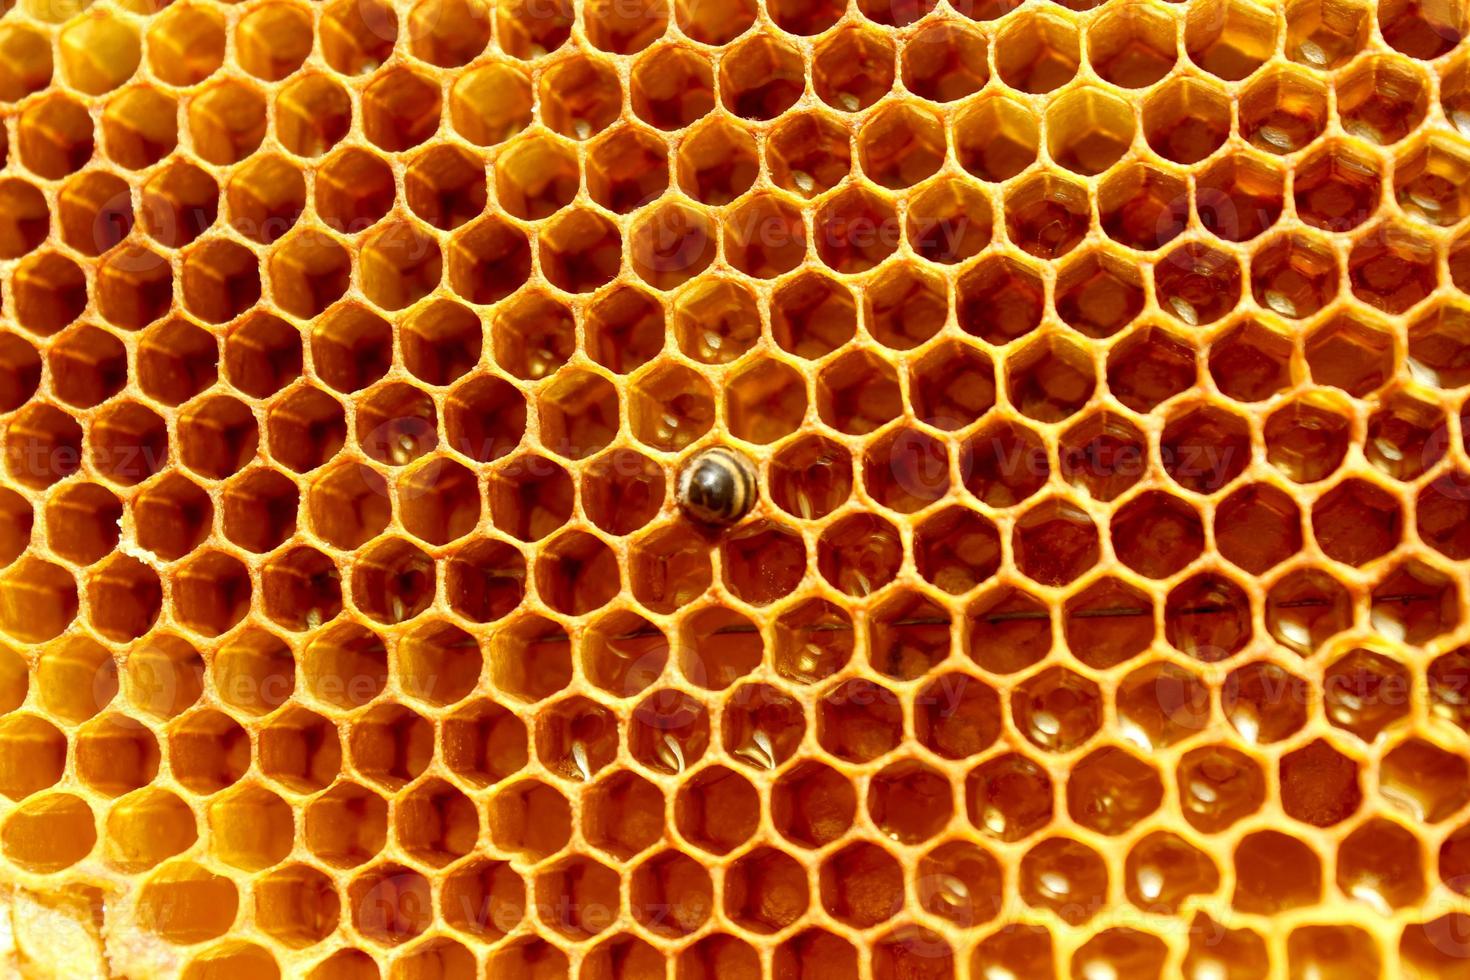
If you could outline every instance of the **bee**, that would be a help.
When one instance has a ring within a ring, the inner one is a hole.
[[[712,447],[697,454],[687,463],[678,480],[677,497],[679,505],[690,518],[710,525],[726,525],[736,523],[750,511],[758,495],[755,468],[746,457],[727,447]]]

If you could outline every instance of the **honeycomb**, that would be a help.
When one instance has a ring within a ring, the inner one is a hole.
[[[173,0],[5,0],[0,37],[0,972],[22,977],[367,980],[1077,980],[1470,978],[1470,222],[1470,7],[1462,0],[944,0]],[[753,463],[759,501],[728,527],[691,522],[675,498],[689,460],[717,446]]]

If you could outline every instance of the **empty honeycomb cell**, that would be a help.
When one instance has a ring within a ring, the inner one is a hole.
[[[868,333],[883,346],[903,351],[921,345],[942,329],[948,317],[949,303],[946,284],[943,278],[914,263],[900,262],[887,264],[868,283],[863,293],[864,322]]]
[[[52,724],[35,715],[27,714],[10,714],[0,721],[0,745],[5,745],[7,762],[0,769],[0,792],[12,800],[19,801],[53,785],[61,778],[68,754],[66,737]]]
[[[34,102],[19,116],[16,128],[16,143],[20,161],[26,169],[40,177],[56,180],[78,171],[92,158],[94,150],[93,120],[80,103],[63,95],[54,95]]]
[[[1050,837],[1031,847],[1021,860],[1019,889],[1022,900],[1032,907],[1050,910],[1067,923],[1079,926],[1094,917],[1104,904],[1108,885],[1108,871],[1100,855],[1085,844],[1063,837]]]
[[[1010,241],[1032,255],[1045,260],[1056,259],[1074,249],[1087,234],[1091,211],[1084,188],[1050,172],[1042,172],[1018,185],[1009,192],[1005,201],[1005,225]]]
[[[1301,549],[1303,541],[1300,510],[1286,493],[1268,484],[1249,484],[1236,490],[1219,504],[1215,517],[1215,541],[1220,554],[1251,574],[1259,574],[1289,558]]]
[[[133,214],[129,186],[117,177],[97,170],[76,175],[64,185],[59,198],[58,220],[62,238],[69,246],[86,255],[97,256],[108,250],[127,236],[133,224]]]
[[[166,790],[145,789],[119,799],[108,812],[105,826],[104,857],[110,865],[129,872],[146,871],[189,848],[197,838],[197,826],[194,814],[179,796]]]
[[[1231,724],[1247,741],[1259,744],[1269,744],[1289,737],[1301,729],[1306,722],[1312,696],[1305,682],[1298,676],[1270,662],[1257,661],[1232,671],[1226,679],[1221,698],[1221,708]]]
[[[1255,318],[1247,318],[1227,330],[1211,345],[1208,362],[1209,373],[1217,388],[1233,400],[1244,402],[1263,401],[1291,385],[1293,378],[1293,343],[1289,336]],[[1335,325],[1331,323],[1312,336],[1331,347]],[[1295,272],[1283,271],[1289,283],[1296,283]],[[1316,372],[1314,352],[1308,352],[1308,363]]]
[[[1102,338],[1116,333],[1137,317],[1142,310],[1145,300],[1143,286],[1137,272],[1126,265],[1117,257],[1107,252],[1089,252],[1074,258],[1061,272],[1057,285],[1054,303],[1058,316],[1070,326],[1089,337]]]
[[[713,71],[709,60],[692,50],[672,44],[654,46],[636,61],[630,77],[630,100],[633,111],[639,118],[661,130],[677,130],[685,128],[706,115],[714,108]]]
[[[955,154],[958,161],[969,173],[987,182],[1002,182],[1020,173],[1036,161],[1039,144],[1038,120],[1017,101],[1003,96],[993,95],[982,97],[961,111],[954,121]]]
[[[956,318],[964,331],[993,344],[1004,344],[1037,328],[1044,311],[1044,287],[1032,266],[1004,257],[984,257],[959,278],[956,302]]]
[[[0,829],[0,846],[8,859],[27,870],[40,873],[56,872],[81,860],[94,848],[97,837],[94,814],[83,799],[72,794],[56,793],[31,799],[12,811]]]
[[[6,54],[6,68],[0,76],[0,98],[8,102],[19,102],[31,93],[42,90],[50,83],[54,67],[49,39],[45,33],[17,20],[7,24],[0,34],[0,46]]]
[[[129,330],[140,330],[161,319],[168,313],[174,297],[172,274],[169,261],[150,248],[132,244],[126,244],[110,252],[97,272],[94,290],[97,307],[104,318],[113,325]]]
[[[1231,106],[1228,98],[1217,86],[1203,79],[1181,77],[1166,84],[1150,95],[1143,105],[1142,122],[1144,137],[1153,150],[1165,159],[1181,164],[1197,164],[1212,156],[1228,139],[1231,127]]]
[[[1435,290],[1438,274],[1432,247],[1415,232],[1406,227],[1386,223],[1366,233],[1355,245],[1348,259],[1348,278],[1353,294],[1368,305],[1391,314],[1403,314]]]

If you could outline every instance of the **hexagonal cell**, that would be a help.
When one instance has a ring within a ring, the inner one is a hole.
[[[194,814],[179,797],[167,791],[155,789],[146,789],[116,802],[108,813],[103,855],[109,865],[127,873],[143,872],[190,848],[197,839],[197,829]]]
[[[987,182],[1000,183],[1020,173],[1036,161],[1039,145],[1039,134],[1036,114],[1013,99],[994,95],[982,98],[963,109],[954,122],[955,155],[962,167],[971,174]]]
[[[1326,716],[1333,725],[1351,732],[1365,742],[1373,742],[1382,731],[1408,713],[1413,684],[1411,677],[1403,665],[1382,653],[1357,647],[1327,667],[1323,679],[1323,700]]]
[[[342,406],[335,398],[309,384],[302,384],[293,389],[271,406],[266,418],[268,442],[271,456],[296,472],[306,473],[330,461],[339,451],[346,441],[346,426]]]
[[[1460,186],[1466,176],[1467,164],[1459,148],[1450,142],[1431,138],[1396,161],[1393,191],[1401,209],[1410,216],[1432,225],[1449,226],[1455,225],[1470,212],[1470,203],[1460,191]]]
[[[1266,621],[1269,630],[1278,641],[1305,655],[1317,650],[1332,636],[1350,627],[1353,622],[1353,601],[1345,588],[1327,573],[1311,569],[1297,569],[1277,581],[1267,595]]]
[[[489,813],[489,830],[497,848],[518,853],[528,861],[540,860],[560,850],[566,845],[572,831],[572,816],[567,800],[556,790],[539,780],[527,779],[502,789],[491,801]]]
[[[661,130],[683,129],[709,113],[714,108],[713,75],[709,61],[695,51],[672,44],[664,44],[653,48],[635,62],[630,78],[630,94],[633,111],[639,118]]]
[[[1085,491],[1096,500],[1110,501],[1121,495],[1137,482],[1147,469],[1147,449],[1143,434],[1128,420],[1117,414],[1104,411],[1088,417],[1070,428],[1064,435],[1059,448],[1060,473],[1069,485]]]
[[[1162,258],[1154,268],[1155,288],[1161,306],[1178,319],[1191,326],[1199,326],[1214,322],[1234,309],[1241,295],[1241,272],[1237,259],[1199,243],[1189,243],[1178,247]]]
[[[1176,915],[1187,898],[1192,895],[1209,895],[1219,888],[1220,880],[1218,868],[1209,856],[1179,836],[1168,832],[1155,832],[1140,840],[1129,853],[1125,868],[1125,891],[1136,907],[1163,914]]]
[[[589,520],[609,534],[620,536],[630,534],[644,526],[660,512],[664,503],[667,487],[663,469],[651,459],[630,449],[613,449],[594,459],[582,473],[581,493],[582,507]]]
[[[1134,250],[1152,251],[1171,241],[1183,232],[1188,222],[1188,194],[1184,183],[1175,177],[1142,165],[1125,165],[1106,177],[1098,188],[1097,195],[1100,224],[1105,234],[1114,241]],[[1198,181],[1197,201],[1205,204],[1211,199],[1201,176]],[[1208,226],[1207,212],[1201,209],[1201,220]]]
[[[572,666],[570,643],[566,631],[554,622],[539,616],[528,616],[503,625],[492,638],[490,649],[491,674],[495,687],[509,695],[528,702],[543,700],[567,686],[571,682]]]
[[[288,789],[299,792],[316,792],[332,784],[340,771],[342,755],[338,732],[334,724],[319,715],[293,706],[274,718],[261,729],[259,755],[261,770],[267,777]]]
[[[971,658],[984,669],[996,673],[1013,673],[1029,667],[1045,657],[1052,645],[1050,614],[1047,607],[1028,593],[1012,587],[1001,587],[984,593],[973,602],[966,612],[967,649]]]
[[[395,220],[377,229],[361,243],[358,254],[358,266],[362,289],[369,300],[384,310],[397,310],[410,306],[434,291],[440,281],[443,265],[441,253],[437,242],[406,221]]]
[[[580,184],[577,161],[570,148],[549,135],[534,134],[515,141],[495,157],[495,177],[498,200],[507,212],[519,217],[533,220],[547,217],[569,204],[576,194]]]
[[[566,458],[581,459],[596,454],[615,437],[618,426],[618,395],[613,385],[600,375],[584,370],[560,374],[539,396],[541,442],[550,450]],[[635,390],[630,410],[637,424],[640,393]]]
[[[1315,482],[1330,476],[1342,463],[1350,442],[1348,410],[1328,398],[1316,397],[1289,403],[1268,417],[1264,430],[1267,460],[1288,478],[1299,483]]]
[[[13,333],[0,333],[0,409],[8,413],[21,408],[29,401],[39,387],[42,365],[40,356],[30,342]]]
[[[542,121],[553,131],[576,140],[586,140],[605,129],[616,120],[620,112],[621,86],[613,69],[599,59],[578,55],[561,60],[542,75],[539,87],[539,108]]]
[[[474,850],[479,833],[479,820],[474,803],[448,782],[441,779],[430,779],[417,785],[395,802],[394,817],[395,836],[404,852],[416,860],[434,867],[443,867]]]
[[[441,145],[424,151],[415,158],[403,176],[404,197],[413,213],[442,231],[452,231],[485,211],[487,196],[484,163],[454,145]]]
[[[713,392],[706,380],[690,368],[674,363],[663,363],[641,376],[632,389],[629,410],[631,426],[635,437],[648,446],[667,452],[681,450],[707,433],[714,421],[715,409]]]
[[[1235,491],[1218,505],[1215,516],[1215,532],[1216,546],[1221,555],[1248,572],[1259,575],[1301,550],[1303,540],[1300,511],[1291,496],[1269,484],[1257,483],[1246,485]]]
[[[810,848],[820,847],[841,837],[853,823],[857,805],[856,793],[849,780],[820,762],[804,761],[784,772],[771,789],[772,820],[778,831],[787,839],[799,846]]]
[[[710,690],[723,690],[759,666],[763,655],[764,645],[759,629],[750,620],[736,612],[717,606],[705,606],[691,613],[681,624],[676,649],[679,668],[686,678],[698,686]]]
[[[1096,385],[1095,369],[1089,354],[1082,348],[1056,334],[1048,334],[1009,355],[1005,365],[1006,394],[1010,403],[1024,415],[1041,422],[1059,422],[1080,411],[1093,396]]]
[[[1228,241],[1245,241],[1258,236],[1278,220],[1283,210],[1284,172],[1268,158],[1242,154],[1224,158],[1211,166],[1196,178],[1195,206],[1202,225],[1218,237]],[[1305,186],[1306,169],[1299,167],[1295,171],[1294,188],[1300,192]]]
[[[1276,19],[1270,11],[1241,0],[1212,0],[1207,4],[1192,9],[1186,21],[1185,36],[1186,49],[1191,59],[1206,71],[1228,81],[1238,81],[1250,75],[1271,55],[1276,46]]]
[[[75,321],[87,306],[87,291],[84,274],[74,262],[55,252],[41,252],[28,257],[13,270],[12,287],[15,307],[12,314],[22,327],[41,336],[51,336]]]
[[[8,816],[0,835],[0,846],[11,861],[26,870],[38,873],[54,872],[75,864],[91,852],[96,843],[95,818],[90,808],[79,796],[57,793],[31,800],[14,809]]]
[[[1100,339],[1123,330],[1144,308],[1144,286],[1136,268],[1103,251],[1089,251],[1071,262],[1058,274],[1055,307],[1058,316],[1079,334]]]
[[[50,550],[61,557],[81,565],[92,564],[104,558],[114,550],[120,535],[121,504],[111,491],[97,484],[74,482],[49,497],[45,507],[45,523]],[[24,540],[11,557],[17,557],[30,537],[31,524],[30,505],[17,496],[15,500],[25,508]]]
[[[661,195],[668,187],[667,147],[662,139],[646,130],[627,126],[609,132],[599,138],[589,149],[586,178],[589,194],[595,202],[616,213],[627,213],[643,206]]]
[[[725,767],[716,765],[707,767],[684,780],[679,789],[674,806],[675,823],[681,837],[702,850],[718,855],[727,854],[746,840],[756,831],[759,818],[759,798],[755,789],[743,776]]]
[[[863,292],[864,321],[869,334],[881,344],[892,349],[905,350],[921,345],[942,329],[948,317],[949,306],[946,279],[916,263],[899,262],[887,265],[868,282]]]
[[[997,36],[995,46],[997,75],[1010,87],[1032,94],[1049,92],[1062,86],[1076,74],[1080,59],[1078,35],[1071,22],[1055,16],[1040,14],[1024,22],[1018,21],[1008,24]]]
[[[822,905],[832,918],[857,929],[865,929],[883,923],[898,914],[904,903],[904,873],[897,861],[879,846],[864,842],[855,842],[823,859],[819,874],[819,893]]]
[[[52,180],[58,180],[81,169],[93,156],[94,146],[93,121],[81,103],[56,92],[33,102],[19,116],[16,141],[20,162],[35,175]]]
[[[1248,464],[1251,456],[1251,438],[1245,420],[1231,413],[1207,405],[1188,406],[1172,413],[1160,437],[1159,454],[1163,468],[1177,484],[1196,493],[1209,494],[1227,485],[1239,476]]]
[[[303,157],[317,157],[329,151],[347,135],[351,128],[351,101],[346,90],[330,76],[319,74],[307,74],[287,82],[277,93],[275,101],[275,125],[277,137],[287,151]]]
[[[1335,255],[1322,243],[1302,235],[1289,235],[1269,241],[1253,255],[1250,272],[1253,296],[1262,306],[1284,316],[1301,319],[1312,316],[1336,296],[1340,287],[1340,274]]]
[[[1221,707],[1228,721],[1243,738],[1254,744],[1269,744],[1290,737],[1305,725],[1311,698],[1305,681],[1280,667],[1265,661],[1259,661],[1236,669],[1227,676],[1221,695]]]
[[[231,225],[245,237],[262,244],[270,244],[286,234],[294,225],[304,210],[306,199],[305,183],[300,171],[283,157],[268,155],[251,158],[231,179],[226,191]]]
[[[444,416],[444,437],[452,448],[478,462],[493,462],[514,450],[524,438],[527,410],[524,394],[503,379],[492,375],[479,375],[466,380],[452,390],[445,401]]]
[[[1086,512],[1063,498],[1051,498],[1036,504],[1017,520],[1013,527],[1011,542],[1017,568],[1025,575],[1045,585],[1058,586],[1068,584],[1097,562],[1100,553],[1096,526]]]
[[[393,176],[388,164],[377,155],[365,149],[350,147],[335,154],[317,167],[313,190],[316,212],[325,224],[345,234],[356,234],[375,224],[391,209],[396,195]]]
[[[1373,483],[1357,479],[1349,479],[1340,483],[1317,500],[1312,509],[1312,525],[1317,543],[1328,557],[1348,565],[1359,566],[1385,554],[1398,544],[1402,534],[1403,517],[1397,499]]]
[[[295,380],[302,372],[302,346],[300,332],[284,320],[263,311],[245,318],[230,331],[225,338],[224,359],[225,375],[235,388],[254,398],[266,398]],[[211,337],[209,353],[215,353]]]
[[[207,162],[223,166],[241,162],[255,152],[264,137],[267,124],[266,99],[253,85],[232,79],[222,79],[190,98],[187,110],[188,123],[194,149]]]
[[[800,212],[777,194],[758,193],[740,202],[725,215],[723,223],[723,237],[726,258],[733,268],[755,278],[770,279],[792,271],[801,265],[805,258],[807,249],[804,221]]]
[[[1390,314],[1402,314],[1428,296],[1437,286],[1438,272],[1431,244],[1406,227],[1386,223],[1359,238],[1348,258],[1348,277],[1354,295],[1367,304]]]
[[[80,427],[70,415],[51,405],[43,403],[31,403],[19,411],[8,425],[4,447],[6,469],[14,480],[35,490],[44,489],[77,471],[80,467],[82,448],[82,435]]]
[[[1207,572],[1198,574],[1178,585],[1169,593],[1164,613],[1165,637],[1177,650],[1204,662],[1213,662],[1233,656],[1249,643],[1252,635],[1250,599],[1238,584],[1223,575]]]
[[[54,785],[62,778],[67,756],[67,739],[54,725],[38,716],[27,714],[12,714],[0,720],[0,743],[7,751],[7,762],[0,770],[0,793],[16,801]]]
[[[272,633],[252,627],[237,634],[217,651],[211,663],[210,674],[216,693],[223,702],[247,714],[256,715],[269,713],[290,698],[296,684],[295,667],[290,647],[279,637]]]
[[[1221,392],[1236,401],[1263,401],[1292,384],[1292,337],[1253,319],[1246,319],[1221,335],[1210,346],[1210,377]]]
[[[895,73],[895,53],[891,41],[878,31],[861,24],[852,24],[816,42],[812,65],[813,88],[819,98],[828,105],[844,112],[857,112],[871,106],[892,89]],[[819,12],[841,16],[831,4],[805,5],[802,13],[810,15]],[[785,20],[798,12],[790,10]],[[795,33],[810,33],[804,29]]]
[[[134,223],[131,195],[127,184],[114,175],[99,171],[89,171],[77,175],[63,185],[58,200],[58,222],[62,240],[82,254],[95,257],[107,251],[128,235]],[[18,224],[17,231],[28,220],[23,213],[15,219]],[[9,186],[29,187],[16,181]],[[29,202],[22,200],[17,202],[23,207]]]
[[[0,630],[19,640],[34,643],[51,639],[62,633],[75,617],[78,610],[77,589],[72,575],[59,566],[30,556],[11,565],[0,579]]]
[[[780,931],[800,918],[806,912],[809,900],[806,869],[792,857],[774,848],[763,846],[745,853],[725,870],[723,886],[724,915],[737,926],[754,934],[772,934]]]
[[[1052,159],[1066,169],[1088,176],[1096,175],[1108,169],[1122,157],[1134,139],[1133,111],[1123,100],[1100,89],[1083,86],[1072,90],[1052,103],[1047,110],[1048,150]]]
[[[169,758],[173,774],[186,789],[199,794],[212,794],[236,783],[250,766],[251,748],[249,736],[242,727],[227,715],[212,709],[202,708],[182,718],[172,726],[169,736]]]
[[[1105,905],[1108,882],[1108,870],[1103,860],[1093,849],[1082,843],[1063,837],[1051,837],[1033,846],[1021,859],[1019,888],[1022,901],[1034,908],[1049,909],[1069,924],[1080,925],[1093,917]]]
[[[902,56],[902,74],[905,89],[923,99],[936,102],[950,102],[963,98],[980,90],[988,80],[987,42],[983,34],[956,21],[936,21],[924,26],[906,42]]]
[[[316,869],[303,865],[289,865],[263,876],[254,887],[255,921],[264,932],[289,947],[301,948],[321,942],[337,928],[341,912],[341,901],[330,879]]]
[[[644,606],[656,612],[670,613],[700,597],[712,583],[712,571],[708,546],[683,523],[670,523],[654,529],[636,543],[629,554],[629,583],[634,596]]]
[[[282,861],[290,853],[294,834],[292,808],[277,795],[257,785],[244,785],[212,800],[208,810],[211,850],[218,859],[234,867],[248,871],[261,871]]]
[[[633,712],[628,737],[629,749],[634,758],[650,769],[660,773],[679,775],[702,758],[709,745],[710,733],[708,711],[703,705],[679,691],[664,689],[655,692],[643,700]]]
[[[471,471],[445,456],[433,456],[399,476],[395,485],[400,523],[404,530],[418,539],[434,545],[444,545],[469,533],[478,525],[481,517],[481,505],[478,481]]]
[[[1029,678],[1011,692],[1011,708],[1017,726],[1025,737],[1039,748],[1055,752],[1067,751],[1084,743],[1096,733],[1102,721],[1103,705],[1097,684],[1065,668],[1053,667]]]
[[[357,444],[368,457],[391,466],[405,466],[435,450],[438,443],[438,420],[435,416],[434,400],[414,386],[388,382],[370,389],[357,404],[356,434]]]
[[[415,712],[401,705],[383,702],[371,708],[352,725],[349,735],[348,746],[353,765],[362,776],[390,790],[396,790],[413,781],[427,767],[434,752],[434,739],[432,725]]]
[[[389,538],[361,555],[352,570],[352,598],[359,611],[380,622],[394,624],[411,619],[424,611],[432,602],[435,589],[435,565],[419,548],[406,541]]]
[[[1223,745],[1206,745],[1191,750],[1181,758],[1176,772],[1183,816],[1194,828],[1205,833],[1218,833],[1259,809],[1265,800],[1265,779],[1257,762],[1239,750]]]
[[[303,319],[318,317],[345,293],[350,283],[351,267],[350,256],[342,245],[327,235],[313,231],[298,231],[273,247],[269,265],[272,299],[285,311]],[[350,305],[339,308],[340,312],[357,311],[358,307]]]
[[[1070,251],[1082,241],[1088,231],[1091,209],[1085,188],[1050,172],[1044,172],[1025,180],[1010,190],[1005,200],[1005,225],[1009,241],[1025,251],[1044,260],[1056,259]]]
[[[176,160],[148,180],[138,201],[138,219],[151,237],[170,248],[181,248],[200,236],[219,217],[219,187],[214,178],[191,163]]]
[[[709,873],[703,865],[681,852],[671,850],[654,855],[634,870],[630,885],[630,903],[634,917],[649,930],[664,936],[679,937],[697,932],[708,918],[714,904],[713,888]]]
[[[979,253],[990,243],[993,231],[993,218],[989,197],[967,182],[934,182],[910,201],[906,225],[906,233],[911,246],[917,254],[930,261],[946,264],[958,263]]]
[[[818,256],[825,265],[840,273],[860,273],[873,268],[895,252],[902,240],[902,226],[892,205],[886,200],[859,186],[852,186],[839,191],[820,206],[813,219],[814,242]]]
[[[401,349],[405,368],[418,379],[430,385],[441,386],[450,384],[468,372],[479,362],[482,351],[482,329],[478,318],[468,308],[449,300],[434,300],[413,310],[399,325]]]
[[[90,613],[89,618],[94,628],[106,638],[121,642],[133,640],[145,634],[155,624],[162,605],[161,587],[156,573],[146,565],[127,555],[117,555],[93,570],[89,576],[87,592]]]
[[[553,609],[571,615],[581,615],[600,608],[613,598],[621,588],[616,559],[611,549],[600,539],[585,532],[571,531],[556,538],[539,549],[534,572],[537,591],[544,602]]]
[[[458,868],[445,879],[440,896],[444,906],[443,918],[452,928],[481,940],[496,941],[523,919],[526,913],[526,887],[521,877],[507,862],[478,859]]]
[[[543,273],[554,286],[571,293],[591,292],[613,279],[617,274],[620,262],[622,243],[618,228],[591,210],[579,209],[566,211],[541,228],[538,243]]]
[[[1368,418],[1364,442],[1364,455],[1376,469],[1397,480],[1413,480],[1435,466],[1444,455],[1448,441],[1444,415],[1439,407],[1419,400],[1403,390],[1387,394],[1380,402],[1378,409]]]
[[[409,69],[402,68],[391,71],[377,73],[362,94],[362,122],[364,134],[372,143],[390,152],[400,152],[421,144],[439,129],[441,108],[440,87],[436,82]]]
[[[1164,84],[1143,103],[1143,131],[1148,144],[1163,158],[1184,165],[1199,163],[1218,151],[1229,136],[1231,125],[1230,97],[1214,83],[1204,79],[1182,77]]]
[[[397,864],[387,863],[377,865],[357,876],[347,885],[347,896],[353,924],[357,932],[372,942],[390,946],[402,943],[419,935],[432,924],[430,882],[419,873]]]
[[[1320,136],[1326,125],[1325,103],[1326,87],[1315,78],[1294,70],[1284,69],[1268,73],[1252,81],[1239,97],[1239,126],[1242,137],[1263,151],[1280,154],[1294,153],[1304,148]]]
[[[1354,3],[1332,4],[1317,0],[1297,0],[1286,7],[1287,27],[1286,52],[1292,60],[1315,68],[1330,69],[1340,67],[1362,48],[1367,40],[1370,23],[1367,8]]]
[[[671,328],[681,350],[694,359],[711,364],[725,364],[738,359],[759,340],[761,331],[760,317],[756,298],[750,290],[731,279],[713,279],[696,282],[681,291],[675,300]]]
[[[861,166],[868,177],[879,185],[897,190],[916,184],[937,172],[945,157],[945,141],[943,128],[937,117],[904,103],[896,103],[866,118],[858,132],[857,145]]]
[[[1467,33],[1467,25],[1464,12],[1453,8],[1430,4],[1412,4],[1400,2],[1391,2],[1377,12],[1384,39],[1395,49],[1420,60],[1432,60],[1450,51],[1458,39]]]
[[[1283,811],[1293,819],[1319,827],[1331,826],[1349,817],[1356,811],[1362,800],[1356,763],[1322,739],[1317,739],[1306,746],[1282,757],[1280,763],[1280,778]]]
[[[223,323],[234,319],[260,300],[261,286],[258,257],[236,242],[215,238],[191,248],[184,258],[181,276],[181,296],[186,309],[200,319],[210,323]]]
[[[1420,539],[1449,558],[1460,560],[1470,556],[1470,541],[1466,541],[1467,518],[1470,518],[1470,477],[1456,469],[1427,484],[1420,492],[1416,502],[1416,523]]]
[[[1343,232],[1359,226],[1376,211],[1381,198],[1381,174],[1379,165],[1374,158],[1361,154],[1345,143],[1331,142],[1312,154],[1297,167],[1293,183],[1293,195],[1299,217],[1306,223],[1329,232]]]

